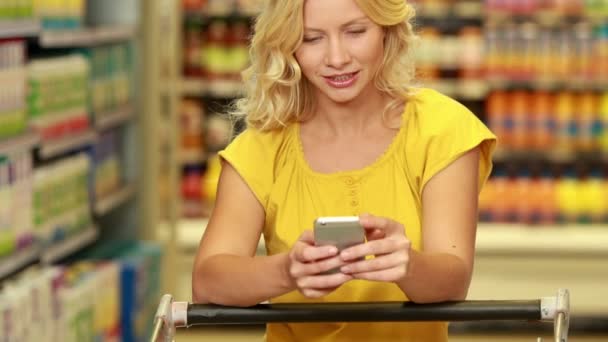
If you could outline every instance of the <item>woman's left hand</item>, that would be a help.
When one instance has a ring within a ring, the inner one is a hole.
[[[345,262],[352,262],[342,267],[341,272],[352,276],[356,279],[363,279],[375,281],[390,282],[397,282],[403,279],[407,275],[410,256],[410,250],[411,244],[405,234],[405,230],[402,224],[393,220],[387,218],[374,216],[369,214],[364,214],[360,216],[360,223],[365,228],[367,237],[367,242],[343,250],[340,255]],[[369,259],[353,262],[352,261],[368,255],[372,255],[375,257]]]

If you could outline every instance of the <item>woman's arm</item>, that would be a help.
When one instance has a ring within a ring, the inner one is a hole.
[[[314,239],[311,231],[305,231],[292,247],[290,251],[270,256],[254,256],[264,224],[265,218],[264,209],[250,189],[234,168],[224,161],[220,177],[216,205],[198,249],[192,276],[193,301],[200,303],[211,303],[234,306],[250,306],[297,289],[306,297],[317,298],[327,295],[353,277],[339,273],[324,276],[323,272],[344,265],[336,248],[328,246],[314,246]]]
[[[411,251],[408,273],[399,284],[406,294],[415,302],[433,302],[451,300],[465,300],[473,271],[475,243],[478,213],[479,149],[477,148],[463,155],[428,181],[422,193],[423,222],[422,233],[423,252]]]
[[[342,260],[349,261],[364,255],[375,255],[375,258],[343,266],[342,271],[356,278],[376,281],[395,282],[412,301],[420,303],[436,302],[465,299],[472,274],[477,217],[479,149],[477,148],[466,153],[432,178],[425,187],[422,194],[423,220],[422,234],[423,252],[414,251],[410,247],[410,242],[405,235],[403,226],[398,222],[385,218],[366,215],[361,216],[361,222],[368,232],[368,242],[348,249],[342,252]]]
[[[192,276],[192,292],[194,301],[200,303],[212,303],[239,306],[251,306],[294,289],[287,274],[288,255],[284,253],[271,256],[254,257],[264,224],[265,214],[263,207],[241,177],[229,163],[223,161],[215,206],[197,253]]]

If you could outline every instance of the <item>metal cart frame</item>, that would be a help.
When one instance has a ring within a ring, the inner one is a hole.
[[[193,304],[186,302],[175,302],[170,294],[166,294],[162,297],[155,316],[155,322],[151,342],[170,342],[174,340],[176,328],[189,327],[195,325],[240,325],[274,323],[353,322],[439,321],[473,321],[498,320],[554,321],[554,342],[567,342],[569,325],[569,290],[560,288],[555,296],[532,300],[510,300],[506,301],[484,300],[439,303],[435,304],[417,304],[409,302],[332,303],[296,304],[259,304],[248,308],[230,307],[208,304]]]

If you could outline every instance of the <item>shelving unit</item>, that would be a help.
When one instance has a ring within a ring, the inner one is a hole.
[[[39,259],[41,252],[41,247],[38,245],[33,245],[23,250],[21,250],[14,254],[1,259],[0,260],[0,280],[32,264],[36,263]]]
[[[40,25],[38,20],[32,19],[22,19],[18,20],[0,21],[0,39],[6,38],[19,37],[33,37],[38,35],[40,31]]]
[[[97,138],[97,132],[93,130],[88,130],[75,134],[66,136],[56,139],[41,142],[39,152],[42,159],[49,159],[86,146],[94,144]]]
[[[105,130],[118,126],[133,119],[135,112],[135,107],[131,104],[126,104],[128,105],[123,105],[116,109],[106,113],[99,113],[96,118],[95,123],[95,127],[98,131]]]
[[[26,132],[26,133],[10,138],[0,140],[0,155],[6,154],[15,150],[27,150],[31,149],[39,143],[40,139],[38,134],[31,132]]]
[[[63,240],[53,244],[41,251],[40,262],[47,265],[56,263],[75,253],[96,241],[99,235],[99,230],[97,226],[92,226],[82,231],[78,232],[72,236],[68,236]]]
[[[184,78],[181,83],[180,90],[182,95],[191,96],[196,96],[218,98],[222,99],[227,98],[236,98],[243,94],[243,86],[241,82],[229,80],[221,80],[210,82],[203,79]]]
[[[136,33],[135,27],[128,27],[111,27],[89,28],[77,30],[45,30],[40,32],[39,39],[40,46],[44,48],[61,48],[78,46],[79,47],[89,47],[109,43],[129,40],[134,38]]]
[[[135,185],[131,184],[127,184],[120,189],[107,196],[97,199],[94,206],[94,214],[97,216],[103,216],[107,214],[112,210],[117,208],[131,199],[132,199],[136,192]]]
[[[17,136],[0,139],[0,155],[10,155],[14,152],[30,151],[34,156],[34,170],[62,160],[74,151],[91,151],[106,133],[114,134],[120,138],[121,143],[116,145],[120,159],[125,159],[120,165],[120,179],[125,181],[121,188],[107,196],[93,200],[91,210],[93,225],[87,229],[49,246],[35,245],[24,249],[20,249],[14,254],[0,260],[0,283],[8,276],[16,274],[30,264],[54,264],[68,258],[84,248],[113,238],[114,230],[121,230],[120,238],[134,239],[145,235],[147,231],[154,231],[154,227],[141,227],[135,211],[138,188],[135,181],[146,168],[136,158],[140,146],[146,146],[145,142],[139,139],[139,133],[136,128],[140,102],[135,98],[142,95],[136,92],[129,103],[115,106],[113,110],[92,115],[96,119],[87,130],[68,132],[56,138],[46,138],[32,130]],[[28,45],[26,62],[39,58],[61,56],[82,51],[82,48],[112,47],[120,42],[136,50],[140,34],[137,18],[121,16],[122,23],[99,23],[94,27],[84,26],[78,29],[47,29],[42,26],[43,19],[0,20],[0,39],[11,38],[19,39]],[[144,72],[134,69],[133,74],[126,77],[137,77]],[[140,79],[130,80],[131,84],[137,90]],[[149,2],[145,1],[141,6],[144,10]],[[142,63],[132,63],[136,69]],[[87,19],[83,17],[83,25],[87,25]],[[148,212],[141,216],[153,214]]]

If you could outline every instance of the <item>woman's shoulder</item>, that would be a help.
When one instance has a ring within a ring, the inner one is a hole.
[[[242,155],[256,156],[260,158],[259,162],[267,162],[270,160],[275,160],[287,151],[292,146],[293,136],[293,125],[289,125],[282,128],[266,131],[251,127],[246,128],[235,137],[226,149],[228,151],[233,154]]]
[[[414,90],[409,102],[413,107],[413,116],[417,128],[429,134],[440,132],[450,127],[458,126],[462,124],[479,124],[480,122],[476,115],[470,111],[467,107],[454,99],[433,89],[427,88],[421,88]]]

